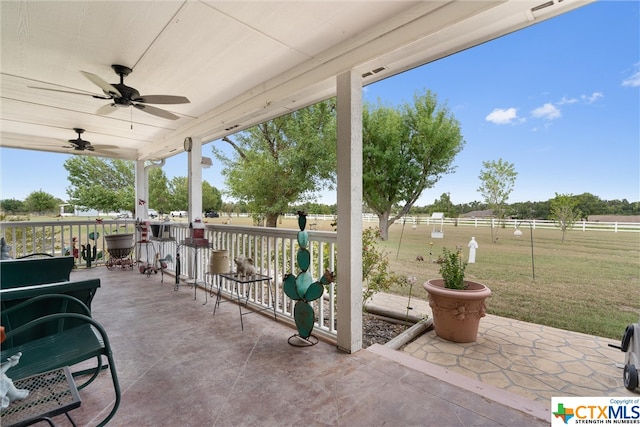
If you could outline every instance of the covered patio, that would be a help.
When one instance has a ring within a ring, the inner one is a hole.
[[[136,218],[147,218],[149,197],[147,175],[150,167],[161,167],[167,158],[188,151],[189,213],[191,221],[201,213],[203,146],[268,120],[334,96],[337,100],[337,229],[337,244],[341,254],[336,267],[341,279],[337,302],[337,345],[343,352],[354,353],[361,349],[362,132],[361,117],[363,86],[502,36],[588,4],[592,0],[520,0],[450,1],[302,2],[230,2],[208,1],[124,2],[107,1],[53,2],[0,2],[2,50],[1,83],[0,146],[13,148],[101,156],[135,161],[136,173],[135,192]],[[77,136],[74,129],[84,129],[97,150],[78,151],[66,141]],[[188,97],[188,102],[167,101],[169,96]]]
[[[93,302],[93,316],[108,330],[122,391],[122,402],[110,426],[232,426],[251,425],[274,426],[299,425],[422,425],[465,426],[472,425],[537,426],[549,425],[548,408],[541,404],[476,381],[476,393],[441,380],[427,373],[434,366],[377,345],[351,355],[338,351],[335,345],[322,341],[312,347],[301,348],[288,345],[287,340],[296,330],[283,323],[274,321],[272,316],[255,313],[245,316],[242,332],[236,303],[221,303],[214,317],[211,297],[206,305],[204,291],[199,288],[196,301],[192,289],[183,284],[178,291],[174,291],[173,284],[132,272],[99,268],[73,270],[71,280],[93,277],[101,277],[101,286]],[[94,426],[111,408],[113,397],[109,375],[105,373],[94,384],[81,391],[82,406],[70,413],[79,426]],[[64,426],[69,423],[61,416],[54,419]]]
[[[261,314],[248,314],[242,331],[236,304],[222,303],[214,318],[211,298],[204,306],[204,292],[183,285],[175,292],[173,282],[117,269],[75,269],[71,278],[100,277],[102,285],[93,303],[93,316],[105,327],[111,340],[123,394],[121,404],[110,426],[340,425],[549,425],[548,407],[477,382],[478,394],[427,374],[425,365],[379,348],[362,350],[361,239],[362,222],[361,97],[364,86],[488,41],[588,4],[592,0],[488,0],[484,1],[419,1],[337,2],[229,2],[207,1],[127,2],[0,2],[2,50],[1,78],[0,147],[70,153],[66,140],[76,137],[73,128],[82,128],[97,150],[78,153],[135,161],[136,168],[136,201],[149,201],[147,169],[161,166],[167,158],[188,150],[189,206],[190,220],[201,213],[203,147],[254,125],[334,96],[337,100],[338,140],[337,190],[339,234],[334,235],[341,254],[335,266],[341,277],[337,301],[337,339],[306,348],[291,347],[286,340],[296,332],[290,325]],[[110,68],[116,63],[133,69],[125,82],[142,93],[186,96],[191,102],[162,108],[179,117],[174,120],[145,106],[105,109],[111,101],[92,98],[111,94],[79,72],[84,71],[112,84],[119,79]],[[71,414],[79,425],[92,426],[111,410],[112,396],[108,377],[104,375],[82,392],[82,405]],[[136,203],[136,217],[147,218],[148,203]]]

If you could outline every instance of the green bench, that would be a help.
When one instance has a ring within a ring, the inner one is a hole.
[[[4,260],[0,260],[0,288],[5,289],[31,285],[35,285],[58,282],[69,281],[71,272],[74,266],[74,258],[71,256],[53,257],[31,258]]]
[[[79,391],[93,382],[101,371],[109,367],[115,394],[115,401],[111,411],[99,425],[104,427],[115,414],[121,401],[121,393],[108,335],[102,326],[91,317],[91,302],[100,284],[99,278],[81,281],[53,283],[0,290],[1,323],[6,329],[6,338],[0,351],[0,360],[4,360],[21,351],[22,356],[18,365],[11,367],[6,373],[8,377],[17,380],[54,369],[73,365],[96,358],[96,366],[74,373],[74,377],[89,374],[90,378],[78,387]],[[103,366],[103,355],[107,360],[107,365]]]

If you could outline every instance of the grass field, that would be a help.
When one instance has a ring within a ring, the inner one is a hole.
[[[626,326],[637,321],[640,313],[640,233],[627,233],[570,231],[563,244],[560,230],[533,230],[534,271],[532,267],[530,229],[524,225],[522,237],[515,237],[512,229],[500,229],[498,243],[491,244],[490,228],[450,227],[444,229],[444,239],[430,239],[431,229],[424,226],[414,230],[409,226],[393,225],[389,240],[380,244],[389,252],[391,267],[398,273],[417,276],[419,285],[429,279],[438,277],[438,265],[428,261],[440,255],[443,246],[455,251],[457,245],[463,247],[464,259],[468,256],[467,243],[474,235],[479,245],[475,264],[468,264],[466,278],[486,284],[494,292],[487,304],[489,313],[520,320],[619,340]],[[413,290],[415,296],[426,298],[426,292],[420,286]],[[408,288],[396,287],[391,292],[408,296]],[[422,255],[425,262],[416,261],[416,255]],[[430,257],[430,243],[433,243]]]
[[[479,245],[475,263],[467,266],[467,278],[484,283],[494,292],[487,304],[489,313],[520,320],[619,340],[626,326],[637,321],[640,315],[640,233],[601,231],[568,231],[565,242],[561,242],[561,230],[533,229],[535,277],[533,281],[530,233],[528,225],[522,225],[522,237],[515,237],[511,228],[500,229],[498,243],[491,244],[490,227],[444,226],[444,239],[430,239],[431,227],[422,225],[414,229],[409,225],[393,224],[390,229],[389,240],[379,244],[388,254],[391,270],[400,275],[415,276],[418,280],[411,291],[415,298],[427,299],[426,291],[421,286],[424,281],[439,277],[437,265],[429,260],[435,260],[445,246],[451,250],[462,246],[465,260],[468,255],[467,243],[474,235]],[[277,227],[297,229],[297,219],[283,219]],[[252,226],[250,218],[232,218],[231,225]],[[409,296],[409,287],[395,286],[389,292]],[[329,221],[317,221],[317,230],[333,230]],[[229,218],[223,217],[204,220],[209,224],[222,224]],[[365,223],[364,227],[376,227],[377,223]],[[425,261],[415,261],[420,254]]]

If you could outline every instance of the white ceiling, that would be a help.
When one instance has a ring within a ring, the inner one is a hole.
[[[83,137],[99,149],[94,154],[133,160],[159,160],[181,152],[185,136],[201,137],[207,143],[269,119],[335,95],[335,76],[351,69],[362,74],[384,67],[381,72],[362,79],[365,85],[484,42],[592,2],[587,0],[362,1],[239,1],[0,1],[1,32],[0,93],[0,146],[71,153],[67,140],[77,138],[72,128],[85,128]],[[118,63],[134,70],[123,82],[145,95],[175,95],[189,97],[189,104],[155,105],[180,116],[177,120],[163,119],[131,107],[117,109],[109,115],[97,115],[97,110],[110,102],[89,96],[31,88],[35,87],[102,95],[102,90],[79,71],[91,72],[112,85],[120,80],[110,67]],[[113,146],[107,151],[100,151],[100,145]]]

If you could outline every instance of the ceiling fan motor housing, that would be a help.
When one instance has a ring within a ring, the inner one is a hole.
[[[131,106],[132,102],[140,98],[139,92],[134,88],[127,86],[123,84],[111,84],[121,93],[122,97],[113,96],[113,100],[115,105],[123,107],[127,107]],[[106,93],[104,94],[111,95]]]

